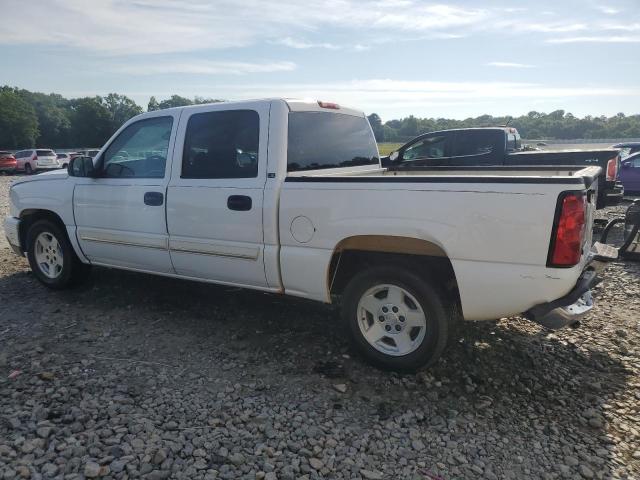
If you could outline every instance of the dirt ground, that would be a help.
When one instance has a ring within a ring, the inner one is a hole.
[[[596,306],[578,328],[551,332],[520,318],[465,324],[461,338],[432,369],[407,376],[373,369],[350,351],[334,307],[256,292],[96,268],[87,284],[73,290],[53,293],[37,283],[24,260],[13,255],[3,237],[0,241],[0,478],[184,478],[309,479],[324,478],[407,479],[640,478],[640,264],[618,260],[609,267],[604,283],[595,289]],[[9,177],[0,177],[0,218],[7,214]]]

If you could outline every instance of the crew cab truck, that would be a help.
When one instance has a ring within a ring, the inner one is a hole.
[[[50,288],[61,289],[83,280],[92,264],[193,280],[250,288],[330,303],[341,297],[343,320],[358,350],[375,364],[394,369],[411,369],[434,362],[441,355],[459,320],[495,319],[525,312],[533,320],[556,327],[573,322],[591,308],[590,286],[596,281],[597,258],[590,252],[592,216],[595,206],[599,168],[483,171],[390,172],[381,167],[375,138],[363,113],[331,103],[274,99],[182,107],[145,113],[126,122],[94,157],[75,157],[66,170],[18,180],[10,189],[10,213],[3,225],[15,253],[26,255],[36,278]]]
[[[613,148],[594,150],[523,150],[519,133],[514,127],[483,127],[446,130],[427,133],[416,137],[382,160],[382,165],[394,170],[411,169],[457,168],[462,170],[477,167],[483,170],[490,166],[529,166],[534,171],[543,166],[573,167],[578,166],[601,166],[601,172],[598,178],[598,191],[597,208],[618,204],[624,197],[624,188],[618,177],[620,166],[620,150]]]

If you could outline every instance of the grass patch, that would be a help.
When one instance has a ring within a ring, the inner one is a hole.
[[[388,143],[384,142],[386,143],[378,143],[378,150],[379,148],[380,155],[385,156],[396,150],[401,146],[404,144],[400,143]]]

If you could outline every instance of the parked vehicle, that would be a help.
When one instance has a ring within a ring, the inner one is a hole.
[[[57,158],[56,154],[53,150],[47,149],[30,149],[17,152],[15,155],[17,162],[17,170],[30,174],[37,172],[39,170],[44,170],[59,169],[61,165]]]
[[[0,172],[8,173],[12,173],[16,171],[16,167],[17,163],[15,157],[11,152],[5,151],[0,151]]]
[[[100,149],[84,149],[86,150],[81,150],[75,153],[79,154],[77,155],[86,156],[90,156],[91,158],[95,158],[98,154],[100,151]]]
[[[70,161],[72,157],[70,153],[57,153],[56,155],[61,168],[67,168]]]
[[[640,152],[639,152],[624,158],[621,164],[620,181],[624,184],[625,191],[630,192],[640,193]]]
[[[623,142],[625,143],[620,143],[612,146],[612,148],[621,149],[623,158],[636,153],[640,152],[640,142]]]
[[[410,141],[388,157],[382,159],[383,165],[395,170],[442,167],[448,168],[455,167],[520,166],[529,166],[535,169],[541,166],[599,166],[603,169],[599,179],[599,194],[597,204],[598,208],[619,203],[624,195],[622,184],[618,180],[618,173],[620,157],[618,150],[612,149],[590,150],[560,150],[526,151],[522,148],[520,136],[516,128],[508,127],[491,127],[489,128],[472,128],[438,131],[421,135]]]
[[[476,320],[495,319],[524,312],[531,319],[554,329],[574,322],[593,306],[589,288],[597,281],[597,268],[612,254],[591,254],[591,228],[597,193],[598,167],[484,168],[387,171],[381,167],[376,142],[364,113],[329,103],[279,99],[209,104],[148,112],[130,120],[112,136],[96,158],[76,157],[65,171],[51,172],[14,182],[10,191],[10,214],[3,223],[9,243],[18,255],[25,253],[36,278],[51,289],[62,289],[82,280],[91,264],[285,294],[330,303],[341,296],[343,321],[357,348],[368,360],[388,368],[410,369],[436,361],[452,338],[459,319]]]

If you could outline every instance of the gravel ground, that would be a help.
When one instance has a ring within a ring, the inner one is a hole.
[[[378,371],[351,354],[332,307],[266,294],[96,268],[89,283],[73,291],[49,292],[31,276],[26,261],[12,255],[3,237],[0,241],[0,478],[141,478],[307,479],[324,478],[405,479],[640,478],[640,264],[614,262],[597,292],[597,305],[580,327],[551,333],[520,318],[465,324],[463,337],[434,368],[410,376]],[[0,216],[7,214],[9,177],[0,177]]]

